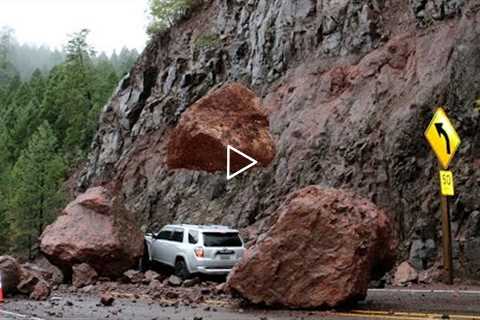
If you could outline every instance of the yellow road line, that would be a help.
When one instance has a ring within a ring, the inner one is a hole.
[[[365,314],[356,313],[345,313],[337,312],[332,314],[335,316],[348,317],[364,318],[375,319],[380,319],[401,320],[421,320],[430,319],[434,319],[436,318],[420,317],[409,316],[389,315],[384,315],[372,313],[372,314],[363,313]]]
[[[365,310],[353,310],[350,312],[354,313],[363,314],[367,314],[372,315],[370,314],[381,315],[402,316],[411,317],[424,318],[428,318],[434,316],[442,316],[442,314],[421,313],[417,312],[406,312],[386,311]]]
[[[343,316],[356,317],[381,318],[386,319],[411,320],[432,319],[442,319],[447,315],[436,313],[430,313],[408,312],[395,312],[368,310],[354,310],[350,312],[341,312],[336,314]],[[447,319],[460,320],[480,320],[480,316],[470,315],[453,314],[449,314]]]

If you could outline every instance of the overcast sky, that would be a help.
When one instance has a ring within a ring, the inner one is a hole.
[[[117,52],[124,46],[131,48],[137,48],[140,52],[144,47],[147,37],[145,31],[148,20],[146,16],[148,0],[0,0],[0,26],[8,25],[14,29],[17,40],[22,43],[28,43],[40,45],[45,44],[55,48],[62,48],[68,38],[68,34],[87,28],[91,30],[89,40],[96,50],[111,53],[115,48]]]

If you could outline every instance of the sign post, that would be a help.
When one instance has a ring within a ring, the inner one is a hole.
[[[452,250],[451,229],[448,197],[441,194],[441,202],[442,224],[442,232],[443,254],[443,266],[446,276],[446,284],[453,284],[453,267]]]
[[[452,240],[451,237],[451,229],[448,196],[454,196],[454,184],[452,171],[448,171],[449,165],[455,154],[461,142],[460,138],[452,125],[443,108],[439,107],[435,113],[433,118],[425,132],[425,136],[437,157],[440,168],[440,204],[442,220],[443,266],[446,276],[446,284],[453,284]]]

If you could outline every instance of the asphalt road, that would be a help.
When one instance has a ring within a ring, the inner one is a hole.
[[[19,299],[9,300],[0,307],[0,319],[25,319],[36,320],[59,319],[120,319],[131,320],[135,319],[160,320],[267,320],[320,319],[392,319],[405,320],[438,319],[480,320],[480,291],[458,291],[442,290],[438,291],[422,290],[371,290],[366,300],[362,302],[352,310],[320,311],[297,311],[256,309],[244,310],[234,306],[218,306],[213,302],[203,305],[194,307],[190,306],[164,307],[152,301],[137,301],[117,299],[112,307],[99,306],[97,297],[87,296],[71,296],[53,297],[47,302],[36,302]]]

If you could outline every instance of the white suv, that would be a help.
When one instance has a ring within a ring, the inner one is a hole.
[[[184,279],[189,277],[193,274],[198,273],[213,275],[224,275],[228,274],[236,263],[239,262],[243,255],[245,250],[243,241],[240,236],[238,231],[225,226],[213,225],[168,225],[164,227],[157,233],[147,233],[145,236],[145,250],[141,268],[146,269],[149,263],[154,261],[174,267],[175,274]]]

